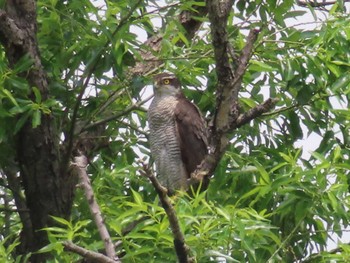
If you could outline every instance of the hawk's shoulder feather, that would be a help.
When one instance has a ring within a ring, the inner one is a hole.
[[[208,151],[207,146],[208,146],[207,137],[207,130],[206,123],[200,111],[196,105],[192,103],[182,95],[179,95],[177,101],[174,113],[176,126],[177,135],[179,140],[181,152],[181,156],[187,172],[188,172],[188,176],[197,169],[197,167],[201,162],[204,158]]]

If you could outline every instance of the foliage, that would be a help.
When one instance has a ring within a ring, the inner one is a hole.
[[[296,262],[317,252],[316,262],[348,259],[350,245],[339,242],[339,253],[327,252],[329,239],[343,238],[349,225],[350,117],[349,104],[350,92],[350,22],[339,0],[326,12],[322,13],[312,8],[297,8],[292,0],[268,1],[236,1],[227,30],[235,54],[244,48],[247,29],[255,27],[261,28],[252,59],[244,77],[240,99],[242,111],[262,103],[267,97],[280,98],[276,110],[256,119],[232,133],[230,146],[221,161],[207,191],[192,197],[182,194],[173,198],[179,220],[192,256],[200,262]],[[156,1],[104,1],[103,5],[94,1],[63,0],[38,1],[38,38],[43,63],[50,80],[50,99],[43,100],[38,89],[29,87],[22,73],[34,66],[27,56],[11,68],[6,61],[4,48],[0,53],[0,122],[7,125],[0,125],[0,168],[11,164],[15,136],[28,119],[34,127],[40,126],[43,114],[53,116],[64,141],[68,134],[78,95],[87,82],[78,116],[83,129],[98,129],[96,123],[117,116],[109,121],[103,133],[108,145],[91,154],[89,170],[94,191],[119,254],[124,262],[175,262],[176,258],[173,248],[173,239],[168,220],[150,183],[140,175],[139,159],[148,160],[149,152],[147,138],[146,107],[137,107],[132,111],[125,111],[129,106],[142,101],[150,94],[148,90],[152,72],[141,76],[130,76],[130,71],[142,58],[140,50],[149,48],[137,35],[143,33],[149,37],[160,31],[164,37],[156,57],[164,61],[156,71],[168,70],[176,73],[183,83],[186,96],[193,100],[208,117],[213,113],[215,102],[215,64],[207,18],[198,17],[205,22],[193,39],[188,39],[176,16],[183,10],[192,10],[193,5],[205,5],[200,1],[166,1],[166,7],[159,9]],[[48,228],[50,244],[40,252],[51,251],[55,262],[71,262],[80,257],[64,251],[62,241],[69,240],[94,251],[104,249],[96,228],[91,222],[88,206],[81,190],[77,191],[70,221],[54,217],[59,226]],[[0,259],[17,262],[14,248],[19,242],[11,236],[20,232],[12,193],[6,189],[7,179],[1,174],[0,193],[11,199],[9,208],[1,202],[0,221],[7,236],[1,234]],[[315,17],[311,22],[300,22],[305,13]],[[128,232],[123,231],[135,220],[142,221]],[[323,22],[318,18],[327,15]],[[232,66],[239,62],[232,60]],[[99,138],[89,138],[97,142]]]

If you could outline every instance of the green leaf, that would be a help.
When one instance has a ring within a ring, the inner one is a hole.
[[[62,244],[60,243],[51,243],[47,245],[37,251],[36,253],[45,253],[53,251],[58,251],[62,252],[64,248]]]
[[[265,185],[269,185],[271,183],[269,174],[261,164],[255,160],[252,161],[255,166],[258,170],[261,176],[260,184]]]
[[[35,96],[35,99],[36,103],[39,103],[37,104],[41,103],[42,100],[41,93],[38,88],[34,87],[32,89]]]
[[[250,62],[251,64],[249,68],[251,70],[261,72],[271,72],[276,71],[276,68],[273,67],[263,62],[255,60],[251,60]]]
[[[47,228],[42,228],[42,230],[43,230],[55,233],[61,233],[65,234],[67,233],[67,229],[58,227],[45,227]]]
[[[30,109],[29,111],[25,112],[19,119],[16,124],[14,130],[14,134],[15,134],[22,128],[25,123],[29,118],[32,112],[31,111]]]
[[[32,127],[34,128],[38,127],[41,123],[41,110],[35,110],[33,111],[32,120]]]
[[[343,94],[347,94],[350,93],[350,87],[349,89],[350,79],[350,75],[349,71],[338,78],[335,83],[331,86],[331,90],[335,92],[339,92],[338,91],[345,93]]]
[[[137,192],[132,189],[131,189],[135,203],[141,206],[142,206],[144,205],[141,195]]]
[[[20,91],[26,92],[30,89],[29,88],[28,84],[26,80],[17,76],[11,76],[11,77],[6,79],[5,83],[19,90]]]
[[[11,93],[11,92],[6,89],[2,89],[1,91],[5,96],[6,97],[16,106],[18,106],[18,104],[16,100]]]
[[[241,261],[236,260],[230,256],[227,255],[218,251],[212,250],[208,250],[206,253],[207,256],[210,257],[214,257],[223,258],[226,260],[224,261],[231,262],[235,262],[239,263]]]
[[[52,219],[58,223],[59,223],[68,227],[71,228],[71,226],[72,226],[70,222],[63,218],[54,216],[50,216]]]
[[[293,111],[289,111],[288,113],[289,121],[289,127],[290,135],[291,135],[293,140],[299,139],[303,138],[303,132],[300,125],[300,119],[298,115]]]
[[[27,54],[21,57],[16,64],[13,69],[15,74],[18,74],[25,71],[29,70],[34,63],[34,61],[30,56],[28,52]]]

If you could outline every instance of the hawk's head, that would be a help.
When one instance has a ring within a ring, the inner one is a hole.
[[[154,91],[155,95],[159,95],[161,96],[166,95],[175,96],[179,94],[181,94],[181,84],[179,80],[177,79],[175,75],[168,73],[163,73],[156,75],[154,78]]]

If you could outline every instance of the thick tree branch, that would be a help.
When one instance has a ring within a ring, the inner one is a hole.
[[[216,64],[216,70],[218,77],[218,79],[226,83],[219,83],[224,85],[231,82],[233,78],[233,69],[229,60],[229,44],[227,30],[226,31],[228,17],[231,11],[234,0],[212,1],[208,0],[206,5],[207,5],[209,16],[211,32],[212,38],[213,36],[212,44],[214,48],[214,53]],[[221,94],[223,91],[224,86],[218,86],[218,92]]]
[[[118,260],[116,261],[100,253],[99,253],[92,251],[86,249],[76,245],[73,243],[69,241],[65,241],[64,243],[63,241],[63,245],[67,251],[70,251],[80,255],[84,258],[89,260],[93,262],[102,263],[115,263],[122,262]]]
[[[229,0],[217,1],[208,1],[207,3],[211,25],[212,42],[214,50],[218,80],[216,88],[217,94],[215,111],[210,124],[210,151],[197,170],[190,176],[195,180],[202,180],[203,177],[208,176],[213,173],[217,165],[225,151],[229,143],[228,133],[237,128],[247,123],[253,119],[272,109],[278,100],[270,99],[243,114],[239,114],[239,109],[238,94],[241,88],[242,80],[253,52],[254,45],[258,36],[259,30],[253,29],[248,34],[245,47],[241,51],[238,61],[234,70],[229,59],[229,55],[231,50],[226,29],[228,17],[233,5],[233,1]]]
[[[160,201],[168,217],[171,229],[173,234],[174,240],[174,245],[177,256],[180,263],[188,263],[193,261],[188,254],[189,250],[185,243],[185,239],[183,234],[180,228],[179,222],[177,217],[175,209],[174,209],[170,199],[167,194],[167,189],[161,185],[157,179],[152,171],[144,164],[142,174],[147,177],[148,177],[155,189],[160,199]]]
[[[236,121],[232,125],[230,130],[238,128],[248,123],[252,120],[256,118],[261,116],[264,113],[268,112],[273,108],[274,108],[276,104],[279,100],[276,98],[270,98],[261,104],[255,107],[240,115],[239,116]]]
[[[107,256],[111,259],[115,259],[119,260],[116,255],[115,249],[106,226],[103,219],[101,211],[97,202],[94,196],[93,190],[91,186],[90,181],[87,174],[86,168],[88,163],[87,159],[83,154],[74,158],[73,166],[76,170],[81,182],[81,184],[85,193],[86,198],[88,202],[90,210],[95,222],[99,232],[101,239],[103,240]]]

